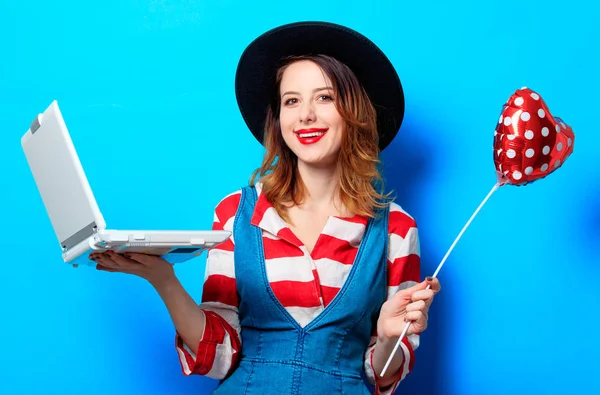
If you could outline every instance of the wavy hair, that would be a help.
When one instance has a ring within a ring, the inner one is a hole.
[[[289,57],[283,60],[276,74],[276,79],[272,97],[267,109],[263,144],[266,150],[261,166],[252,173],[250,184],[254,185],[257,181],[261,182],[264,195],[282,218],[287,221],[285,204],[291,202],[297,205],[301,204],[307,190],[297,170],[297,157],[286,144],[282,136],[279,121],[281,101],[279,91],[283,73],[289,65],[297,61],[306,60],[315,62],[330,80],[334,91],[336,108],[346,124],[337,163],[337,169],[339,176],[339,200],[347,211],[355,215],[374,217],[376,208],[384,208],[390,195],[383,193],[383,179],[379,170],[380,165],[376,111],[367,94],[352,71],[344,64],[334,58],[324,55]]]

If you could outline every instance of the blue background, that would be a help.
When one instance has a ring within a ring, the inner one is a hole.
[[[140,278],[72,268],[62,263],[60,251],[20,147],[20,139],[35,115],[57,99],[108,225],[113,228],[210,228],[214,207],[223,196],[245,184],[251,171],[260,163],[262,148],[249,134],[237,109],[233,88],[236,61],[246,45],[259,34],[279,24],[309,19],[327,20],[348,25],[366,34],[382,47],[399,70],[407,98],[406,118],[399,136],[383,155],[388,186],[397,191],[399,203],[418,219],[422,240],[423,276],[432,274],[456,235],[496,181],[492,161],[492,137],[503,102],[524,84],[540,93],[553,114],[561,117],[575,129],[575,150],[564,166],[547,178],[522,188],[503,186],[491,198],[464,235],[439,275],[444,287],[431,309],[429,329],[423,335],[414,372],[403,384],[409,394],[555,394],[600,392],[598,379],[600,276],[600,201],[598,99],[598,9],[589,1],[485,1],[276,2],[135,0],[94,3],[1,0],[0,7],[0,216],[3,247],[0,293],[0,394],[207,394],[216,383],[204,377],[183,377],[173,345],[173,328],[164,305],[151,287]],[[176,267],[180,280],[197,301],[201,296],[205,255]]]

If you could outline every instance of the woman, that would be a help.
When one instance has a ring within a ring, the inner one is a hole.
[[[327,23],[308,22],[281,26],[257,38],[242,55],[236,77],[236,93],[241,112],[252,133],[267,149],[262,166],[254,172],[250,185],[225,197],[215,209],[214,229],[232,231],[231,239],[208,252],[202,303],[198,306],[179,283],[170,264],[160,258],[142,255],[93,254],[99,269],[134,274],[147,279],[162,297],[176,326],[176,344],[184,374],[204,375],[222,380],[215,393],[305,394],[314,393],[369,393],[368,384],[378,393],[393,393],[412,368],[420,334],[427,326],[427,312],[435,293],[441,288],[436,278],[420,282],[419,243],[416,222],[383,192],[377,157],[398,132],[404,111],[403,90],[395,70],[383,53],[370,40],[345,27]],[[410,321],[410,327],[384,377],[379,376],[403,328]]]

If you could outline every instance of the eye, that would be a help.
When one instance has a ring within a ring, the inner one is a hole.
[[[284,105],[291,105],[296,104],[298,100],[295,98],[290,98],[284,101]]]
[[[331,95],[323,94],[321,95],[319,95],[318,100],[321,101],[333,101],[333,97]]]

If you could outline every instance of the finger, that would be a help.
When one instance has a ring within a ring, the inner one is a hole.
[[[112,268],[125,268],[126,265],[122,264],[124,263],[116,258],[118,258],[114,252],[111,256],[111,252],[108,251],[98,255],[94,260],[96,263],[100,264],[105,267]]]
[[[128,258],[125,254],[121,254],[110,251],[108,254],[113,262],[115,262],[117,268],[124,273],[133,274],[141,276],[149,270],[148,266],[143,264],[138,261]]]
[[[414,302],[421,300],[428,301],[429,303],[433,300],[434,294],[433,290],[429,289],[425,289],[423,290],[417,291],[412,294],[411,299]]]
[[[428,325],[428,321],[426,316],[422,316],[414,320],[409,320],[410,324],[409,329],[407,332],[409,335],[412,334],[421,333],[426,330]]]
[[[426,309],[427,305],[425,301],[423,300],[418,300],[420,301],[413,302],[406,306],[406,312],[423,311]]]
[[[112,251],[108,251],[107,254],[109,258],[113,261],[120,267],[128,267],[137,266],[141,263],[135,261],[128,258],[123,255],[116,253]]]
[[[114,272],[119,272],[121,271],[115,268],[106,267],[102,265],[98,264],[97,266],[96,264],[96,269],[101,271]]]
[[[426,280],[426,281],[432,290],[433,290],[434,294],[437,294],[441,289],[441,285],[438,279],[436,278],[431,277],[427,277]]]
[[[427,314],[419,310],[415,311],[411,311],[407,313],[405,317],[405,321],[408,322],[410,321],[421,324],[427,318]]]
[[[136,273],[136,266],[139,264],[127,264],[125,265],[119,264],[113,260],[105,256],[103,256],[96,259],[95,260],[97,264],[96,268],[101,271],[114,272],[118,272],[123,273],[132,274]]]
[[[410,299],[412,294],[418,291],[423,290],[429,285],[425,282],[420,282],[408,288],[404,289],[401,290],[396,293],[396,297],[406,299]]]
[[[98,259],[103,257],[105,256],[104,253],[100,252],[93,252],[89,254],[89,259],[93,261],[97,261]]]
[[[101,255],[96,257],[95,256],[94,261],[99,265],[101,265],[108,268],[117,268],[118,266],[113,260],[104,255]]]
[[[131,253],[129,252],[124,254],[128,259],[138,262],[145,265],[151,265],[156,263],[162,260],[162,258],[158,256],[139,253]]]

